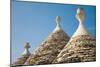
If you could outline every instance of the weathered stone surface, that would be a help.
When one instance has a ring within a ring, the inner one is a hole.
[[[22,66],[29,57],[31,55],[22,55],[21,57],[16,60],[16,62],[15,62],[10,66],[14,67],[18,66]]]
[[[17,66],[22,66],[29,57],[31,54],[29,50],[30,47],[29,42],[26,42],[24,47],[25,49],[21,56],[19,56],[21,57],[17,59],[11,66],[13,67],[14,65],[14,67]]]
[[[88,35],[81,35],[79,36],[73,37],[64,48],[57,57],[52,63],[72,63],[75,62],[73,63],[78,62],[86,62],[95,61],[96,59],[96,39],[91,37]]]
[[[67,35],[63,30],[59,29],[60,30],[57,30],[49,35],[48,37],[40,46],[28,59],[25,63],[25,65],[33,65],[46,64],[51,64],[52,62],[60,52],[69,40],[69,36],[67,36]]]

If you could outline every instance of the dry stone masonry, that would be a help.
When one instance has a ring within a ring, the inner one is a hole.
[[[75,62],[73,63],[78,62],[84,62],[95,61],[96,59],[96,39],[94,37],[90,36],[88,32],[86,30],[83,23],[84,19],[84,10],[82,8],[78,8],[77,11],[76,18],[77,18],[79,22],[79,26],[75,33],[74,34],[71,38],[70,40],[64,48],[63,50],[62,48],[62,50],[56,58],[52,63],[72,63]]]
[[[30,46],[29,43],[30,42],[26,42],[24,47],[25,49],[20,58],[17,59],[14,63],[14,64],[11,65],[13,66],[22,66],[29,57],[31,54],[29,51]]]
[[[67,42],[69,41],[69,37],[61,28],[60,23],[61,19],[58,15],[56,18],[56,22],[57,24],[55,29],[54,30],[48,37],[40,46],[29,58],[26,62],[25,65],[34,65],[47,64],[51,64],[52,62],[57,56],[64,47]]]
[[[71,41],[69,42],[68,43],[60,53],[57,57],[52,63],[69,63],[84,62],[95,61],[96,59],[96,43],[95,38],[93,38],[88,35],[82,35],[74,37],[73,37]]]

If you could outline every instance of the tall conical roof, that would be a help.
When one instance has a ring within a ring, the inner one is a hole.
[[[55,29],[54,30],[47,38],[40,46],[34,53],[33,51],[33,53],[28,59],[25,63],[25,65],[35,65],[44,64],[48,64],[52,63],[52,62],[63,48],[68,41],[69,41],[69,37],[61,28],[60,23],[61,19],[60,16],[57,16],[56,19],[56,24],[57,24]]]
[[[27,59],[28,59],[31,54],[29,51],[30,46],[29,43],[30,42],[26,42],[24,47],[25,49],[21,56],[16,60],[12,66],[20,66],[24,64]]]
[[[84,10],[80,8],[78,8],[77,11],[76,18],[77,18],[79,22],[79,26],[77,30],[76,31],[67,44],[58,55],[56,58],[52,63],[65,63],[80,62],[95,61],[96,59],[96,39],[90,36],[89,34],[86,30],[83,24],[84,18]]]

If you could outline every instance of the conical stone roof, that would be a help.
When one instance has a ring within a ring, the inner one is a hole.
[[[25,49],[21,56],[11,65],[14,66],[22,66],[29,57],[31,54],[29,51],[30,46],[29,43],[30,42],[26,42],[24,47]]]
[[[96,39],[95,38],[90,36],[88,32],[86,30],[83,24],[84,17],[84,13],[83,9],[79,8],[78,7],[77,12],[76,18],[77,18],[79,22],[79,26],[77,30],[76,31],[67,44],[58,55],[56,58],[52,63],[72,63],[75,62],[73,63],[78,62],[84,62],[95,61],[96,59]]]
[[[32,65],[47,64],[51,64],[52,62],[57,56],[63,48],[68,41],[69,41],[69,37],[61,28],[60,23],[61,19],[58,15],[56,18],[56,22],[57,24],[55,29],[54,30],[47,38],[40,46],[34,53],[33,51],[33,53],[28,59],[25,63],[25,65]]]

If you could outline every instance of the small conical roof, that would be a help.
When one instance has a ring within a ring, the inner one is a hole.
[[[22,66],[31,54],[29,51],[29,47],[30,48],[29,42],[26,42],[24,47],[25,49],[21,56],[14,62],[15,63],[11,65],[13,66]]]
[[[60,23],[61,19],[60,16],[57,16],[56,19],[56,27],[53,31],[47,38],[39,47],[36,51],[33,52],[33,53],[28,59],[25,63],[25,65],[35,65],[44,64],[48,64],[52,63],[52,62],[56,57],[61,50],[62,50],[65,45],[69,40],[69,36],[61,29]]]
[[[85,17],[84,16],[84,10],[80,8],[78,8],[77,11],[76,17],[79,22],[79,27],[78,28],[71,38],[67,44],[58,55],[54,61],[51,63],[65,63],[80,62],[95,61],[96,59],[96,39],[90,36],[88,32],[86,30],[83,23]]]

